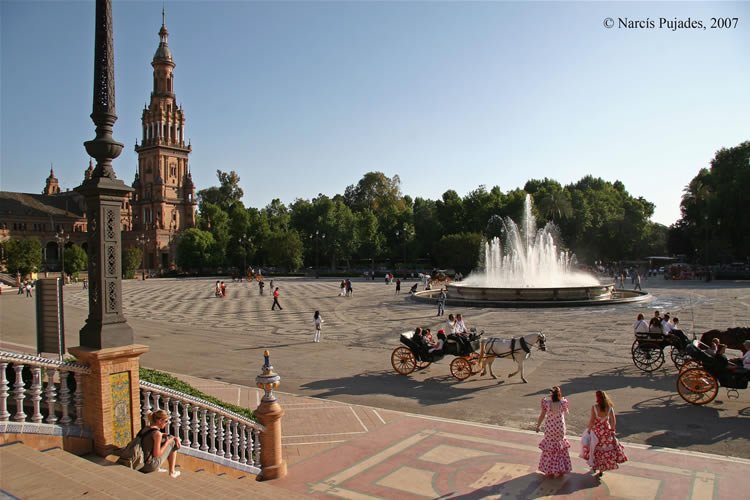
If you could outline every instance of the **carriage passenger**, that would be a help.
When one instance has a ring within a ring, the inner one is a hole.
[[[443,329],[439,329],[437,335],[437,340],[429,350],[428,353],[442,353],[443,348],[447,339]]]
[[[647,334],[649,331],[649,327],[648,323],[644,320],[644,315],[639,313],[636,321],[633,326],[635,335],[639,337],[639,334]]]
[[[455,320],[454,333],[455,333],[461,336],[465,336],[468,335],[468,330],[463,320],[462,316],[459,312],[456,316]]]
[[[448,317],[447,322],[448,330],[449,334],[455,334],[455,319],[453,314],[449,314]]]

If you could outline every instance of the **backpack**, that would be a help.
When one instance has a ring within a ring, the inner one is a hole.
[[[151,459],[150,455],[146,460],[142,444],[143,439],[157,429],[150,428],[147,430],[140,430],[137,434],[122,451],[118,460],[117,463],[135,470],[140,470]]]

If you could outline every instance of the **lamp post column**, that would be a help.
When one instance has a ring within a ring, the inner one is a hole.
[[[65,243],[70,239],[70,235],[65,233],[62,228],[57,234],[55,238],[58,242],[60,248],[61,264],[61,269],[62,283],[64,287],[66,281],[65,277],[64,258]]]

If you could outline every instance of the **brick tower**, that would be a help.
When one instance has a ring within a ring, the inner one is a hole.
[[[185,144],[185,116],[182,108],[177,106],[173,84],[173,73],[175,66],[168,43],[168,33],[163,10],[161,28],[159,32],[160,42],[152,61],[153,73],[153,87],[149,103],[142,112],[142,136],[140,146],[136,141],[135,150],[138,155],[138,168],[132,186],[135,190],[132,199],[132,229],[128,237],[128,246],[139,245],[144,251],[144,266],[150,270],[167,270],[173,266],[176,254],[175,249],[176,237],[180,231],[195,226],[196,205],[195,190],[189,169],[188,157],[192,149],[190,144]]]

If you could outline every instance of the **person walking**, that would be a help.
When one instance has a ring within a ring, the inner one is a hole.
[[[640,273],[636,272],[635,274],[634,283],[635,281],[634,290],[637,290],[642,291],[641,284],[641,278]]]
[[[400,294],[401,288],[401,281],[400,279],[396,279],[395,295]]]
[[[607,394],[603,391],[596,391],[596,404],[592,406],[587,431],[589,435],[589,446],[583,446],[581,457],[587,460],[592,472],[598,477],[602,476],[605,471],[617,469],[620,463],[624,463],[628,460],[623,447],[616,438],[616,418],[613,405]]]
[[[278,300],[280,294],[279,289],[277,286],[274,290],[273,295],[273,301],[272,310],[274,310],[278,306],[279,310],[283,310]]]
[[[539,463],[538,469],[548,477],[558,477],[570,472],[572,468],[569,452],[570,444],[566,437],[566,424],[565,417],[568,413],[569,409],[568,401],[563,397],[559,386],[553,386],[550,392],[550,397],[541,399],[541,411],[536,426],[536,432],[538,433],[543,422],[545,422],[544,429],[544,437],[538,446],[542,451]]]
[[[26,293],[26,297],[32,298],[32,283],[31,281],[27,281],[25,289]]]
[[[447,297],[447,296],[446,292],[444,288],[442,288],[439,295],[437,300],[437,304],[438,308],[436,317],[437,316],[443,316],[444,314],[445,304]]]
[[[320,341],[321,325],[322,327],[323,320],[318,310],[316,310],[314,314],[314,337],[313,342],[319,343]]]

